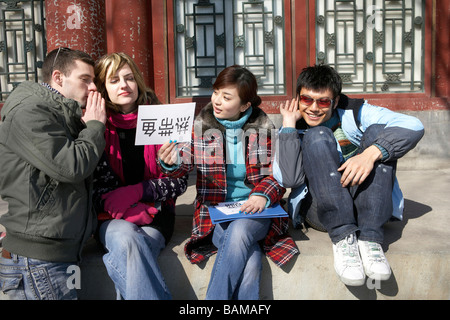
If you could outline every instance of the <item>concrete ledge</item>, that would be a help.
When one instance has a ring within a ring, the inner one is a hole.
[[[449,216],[450,200],[448,193],[450,189],[450,169],[414,171],[399,170],[397,175],[405,197],[404,221],[387,223],[385,230],[386,241],[383,246],[394,274],[388,281],[377,283],[368,282],[366,286],[358,287],[346,287],[337,277],[334,270],[331,243],[327,234],[312,229],[304,230],[289,230],[300,250],[300,254],[283,269],[277,267],[267,259],[263,258],[263,271],[261,283],[261,299],[267,300],[324,299],[450,299],[450,246],[448,241],[450,234],[450,220]],[[183,247],[191,232],[193,207],[192,202],[195,196],[194,175],[187,192],[178,200],[177,209],[176,231],[171,241],[161,255],[159,261],[168,286],[175,300],[204,300],[215,256],[200,265],[191,265],[185,257]],[[103,250],[95,240],[91,240],[85,247],[81,267],[81,288],[78,298],[86,300],[116,299],[114,285],[108,276],[102,260]],[[7,211],[7,204],[0,200],[0,215]],[[0,225],[0,231],[4,231],[4,227]]]
[[[261,300],[328,299],[450,299],[450,247],[448,241],[450,234],[450,220],[448,216],[450,181],[450,169],[426,171],[398,171],[398,178],[406,198],[404,220],[400,222],[391,222],[386,225],[385,232],[386,241],[383,246],[394,275],[389,280],[380,283],[368,282],[366,286],[358,287],[345,286],[337,277],[334,270],[331,243],[327,234],[311,229],[290,231],[298,246],[301,253],[283,269],[278,268],[269,260],[263,258],[263,272],[261,284]],[[200,265],[191,265],[184,255],[184,243],[190,235],[192,220],[192,200],[195,193],[195,188],[192,184],[186,193],[178,201],[178,213],[174,237],[159,258],[161,267],[168,286],[175,300],[204,300],[215,256]],[[86,247],[81,270],[82,280],[79,298],[84,300],[97,299],[115,299],[114,287],[106,272],[101,257],[102,249],[93,239]]]

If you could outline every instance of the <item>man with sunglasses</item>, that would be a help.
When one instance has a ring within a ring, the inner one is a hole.
[[[341,94],[342,81],[338,73],[328,65],[315,65],[304,69],[297,79],[296,98],[279,107],[283,118],[283,125],[279,135],[279,152],[274,165],[274,176],[284,187],[292,188],[289,198],[289,211],[295,227],[300,227],[304,221],[316,229],[328,232],[331,239],[334,256],[334,267],[341,281],[350,286],[364,285],[366,276],[375,280],[386,280],[390,278],[391,269],[381,246],[384,236],[383,225],[392,218],[401,219],[403,210],[403,196],[395,176],[397,160],[414,148],[424,134],[423,124],[416,118],[371,105],[362,99],[353,99]]]
[[[76,283],[70,281],[80,256],[83,245],[93,234],[96,224],[96,217],[92,209],[92,175],[105,146],[104,134],[106,118],[105,103],[96,89],[94,82],[94,61],[87,53],[61,47],[49,53],[43,63],[43,83],[23,82],[12,92],[1,111],[0,138],[0,195],[8,204],[8,212],[1,217],[0,222],[6,229],[0,260],[0,299],[76,299]]]

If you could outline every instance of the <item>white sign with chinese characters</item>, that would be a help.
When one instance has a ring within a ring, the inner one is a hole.
[[[176,140],[179,142],[191,142],[192,129],[194,118],[196,103],[185,103],[181,104],[153,105],[143,105],[139,106],[135,145],[159,145],[171,140]]]

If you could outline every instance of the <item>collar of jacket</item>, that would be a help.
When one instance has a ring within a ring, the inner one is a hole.
[[[25,81],[20,84],[11,94],[5,103],[2,109],[2,119],[4,119],[12,110],[21,105],[21,102],[26,99],[33,103],[41,104],[48,108],[63,114],[67,119],[79,119],[81,123],[82,111],[78,102],[72,99],[68,99],[61,95],[53,92],[46,87],[38,83],[30,81]]]

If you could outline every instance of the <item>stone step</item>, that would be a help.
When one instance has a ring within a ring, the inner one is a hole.
[[[447,193],[450,188],[450,169],[425,171],[398,171],[398,178],[406,199],[405,206],[404,220],[400,222],[389,222],[385,228],[385,242],[383,246],[393,273],[389,280],[377,283],[369,281],[362,287],[352,287],[344,285],[338,278],[334,270],[332,248],[328,234],[311,229],[296,230],[291,227],[290,232],[300,250],[300,254],[281,269],[264,257],[260,298],[264,300],[335,299],[450,299],[450,247],[448,241],[450,234],[450,221],[449,216],[450,198]],[[177,202],[177,217],[174,236],[158,258],[168,286],[175,300],[204,300],[215,256],[199,265],[192,265],[184,256],[184,244],[190,235],[193,209],[192,204],[195,194],[195,188],[192,184],[188,190]],[[78,297],[83,300],[98,299],[116,299],[114,286],[107,274],[102,261],[102,247],[92,239],[85,248],[83,261],[81,265],[81,289]]]

